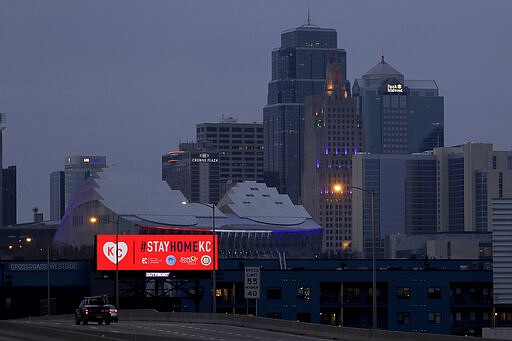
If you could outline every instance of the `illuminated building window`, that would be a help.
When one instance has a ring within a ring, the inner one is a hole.
[[[297,288],[297,298],[304,300],[310,300],[311,298],[311,288],[303,286],[301,286]]]
[[[408,287],[399,287],[398,289],[397,287],[397,292],[396,297],[400,299],[409,299],[411,295],[410,288]]]

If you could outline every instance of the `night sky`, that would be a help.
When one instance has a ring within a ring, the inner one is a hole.
[[[512,98],[510,85],[512,46],[510,42],[512,1],[437,0],[423,1],[398,0],[380,1],[200,1],[58,0],[38,1],[0,0],[0,112],[7,113],[7,127],[4,131],[4,167],[16,164],[18,172],[18,221],[25,222],[32,220],[32,207],[37,206],[49,220],[49,173],[64,169],[64,156],[94,154],[107,156],[107,163],[133,166],[155,178],[161,179],[161,155],[178,147],[178,143],[195,140],[195,124],[205,122],[218,122],[223,115],[236,117],[241,122],[262,122],[262,109],[266,102],[267,85],[271,77],[271,51],[280,46],[280,32],[305,24],[309,7],[312,24],[338,30],[338,47],[347,50],[348,78],[351,83],[380,61],[380,55],[383,50],[386,61],[409,79],[435,79],[445,100],[445,145],[450,146],[470,141],[493,143],[496,150],[512,150]]]

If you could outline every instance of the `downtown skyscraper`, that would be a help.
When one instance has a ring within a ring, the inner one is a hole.
[[[240,123],[233,117],[223,118],[217,123],[201,123],[196,125],[196,143],[180,143],[180,150],[171,152],[162,156],[162,179],[167,182],[172,189],[180,190],[190,202],[217,203],[230,187],[239,182],[248,181],[263,182],[263,128],[261,123]]]
[[[304,160],[304,99],[310,95],[321,95],[324,91],[326,66],[330,60],[335,59],[341,64],[342,75],[346,75],[346,54],[345,50],[337,48],[337,33],[335,29],[321,28],[312,24],[309,19],[306,24],[290,30],[284,31],[281,35],[281,47],[272,50],[272,79],[269,83],[267,104],[263,109],[264,143],[265,152],[264,161],[264,178],[268,186],[276,187],[280,193],[287,193],[294,203],[301,203],[301,177]]]
[[[434,80],[407,80],[402,73],[398,71],[385,61],[382,54],[380,62],[373,67],[360,78],[355,80],[353,88],[353,96],[357,99],[358,109],[362,116],[366,151],[373,154],[407,154],[421,152],[444,146],[444,97],[439,95],[439,90],[437,84]]]
[[[352,185],[374,191],[376,252],[378,258],[385,256],[385,244],[389,245],[390,235],[425,235],[439,233],[455,234],[460,233],[483,233],[492,231],[493,222],[493,199],[503,200],[512,197],[512,151],[494,151],[492,144],[468,142],[462,145],[436,148],[432,151],[410,154],[379,154],[361,153],[354,156],[352,160]],[[372,237],[370,195],[355,190],[352,197],[352,251],[354,257],[370,258],[372,250],[371,241]],[[403,252],[401,257],[410,257]]]
[[[106,162],[106,156],[88,155],[75,155],[65,157],[65,170],[52,172],[50,175],[50,220],[60,220],[76,194],[82,185],[94,172],[98,172],[107,167]]]
[[[350,95],[350,90],[345,79],[344,69],[346,65],[333,59],[327,66],[325,86],[322,96],[309,96],[305,101],[304,171],[302,181],[302,202],[304,207],[311,215],[324,229],[322,249],[325,256],[334,257],[350,252],[350,245],[352,237],[352,223],[351,219],[352,207],[350,186],[352,186],[352,157],[363,149],[363,140],[361,118],[356,108],[356,102]]]

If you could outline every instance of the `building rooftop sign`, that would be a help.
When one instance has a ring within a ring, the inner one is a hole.
[[[387,92],[390,93],[402,93],[404,92],[404,88],[402,84],[398,83],[399,84],[387,84]]]
[[[197,156],[193,157],[192,157],[191,161],[195,163],[218,163],[218,158],[212,156],[208,153],[199,153]]]

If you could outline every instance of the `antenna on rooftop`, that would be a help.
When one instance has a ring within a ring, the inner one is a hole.
[[[307,24],[309,26],[311,26],[310,11],[309,7],[308,9]]]

